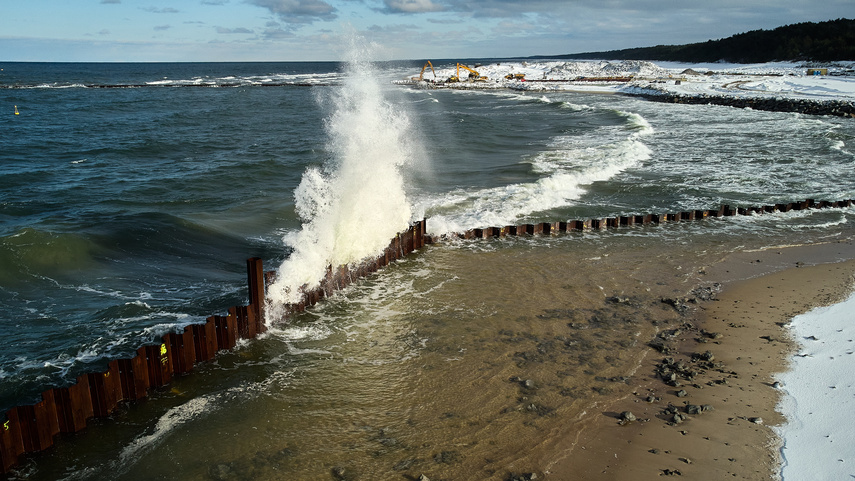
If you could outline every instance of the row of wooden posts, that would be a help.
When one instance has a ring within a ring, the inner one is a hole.
[[[249,339],[264,331],[264,281],[261,258],[247,259],[249,305],[229,308],[227,316],[209,316],[205,323],[186,326],[181,333],[172,332],[163,336],[160,343],[140,347],[133,358],[110,361],[106,371],[80,375],[72,386],[48,389],[42,393],[40,403],[14,407],[7,412],[0,431],[0,472],[5,473],[19,463],[22,455],[43,451],[53,446],[55,437],[61,433],[75,433],[85,428],[89,419],[108,417],[121,402],[138,400],[147,397],[149,390],[159,388],[171,382],[172,378],[190,372],[195,364],[213,359],[220,350],[232,349],[240,338]]]
[[[838,201],[816,201],[809,199],[800,202],[770,205],[760,207],[732,208],[728,205],[722,205],[719,209],[703,210],[694,210],[675,213],[619,216],[613,217],[545,223],[514,225],[471,229],[463,233],[452,233],[443,236],[452,238],[475,239],[511,236],[538,235],[545,235],[590,230],[600,230],[638,225],[660,224],[699,220],[710,217],[720,217],[759,214],[797,210],[850,207],[855,203],[853,199]]]
[[[31,405],[17,406],[8,410],[0,428],[0,473],[6,473],[19,464],[25,455],[40,452],[50,448],[61,433],[75,433],[85,428],[90,419],[108,417],[123,402],[131,402],[147,397],[150,390],[162,387],[170,383],[173,378],[190,372],[196,364],[211,360],[221,351],[233,349],[239,339],[251,339],[266,331],[265,318],[265,284],[273,280],[274,272],[264,272],[261,258],[249,258],[247,262],[249,305],[229,308],[227,316],[216,315],[208,317],[205,323],[186,326],[182,332],[169,333],[163,336],[160,343],[140,347],[133,358],[114,360],[108,363],[106,371],[80,375],[72,386],[47,389],[42,393],[40,402]],[[300,303],[289,306],[289,313],[299,312],[348,285],[355,280],[368,275],[426,245],[425,220],[416,223],[406,231],[396,236],[379,257],[362,263],[358,268],[351,269],[346,266],[328,269],[327,275],[318,288],[305,292]]]
[[[139,347],[136,357],[111,361],[106,371],[81,375],[72,386],[48,389],[42,393],[42,400],[36,404],[14,407],[8,411],[0,429],[0,473],[8,473],[27,454],[43,451],[53,446],[55,437],[61,433],[75,433],[86,427],[88,420],[94,417],[107,417],[122,402],[134,401],[146,397],[149,391],[166,385],[175,377],[192,371],[195,364],[213,359],[219,351],[233,349],[238,339],[250,339],[265,331],[265,282],[271,283],[274,273],[263,271],[261,258],[249,258],[247,262],[249,305],[228,308],[228,315],[208,317],[205,323],[186,326],[183,332],[164,334],[161,343]],[[796,210],[851,207],[855,200],[823,201],[809,199],[801,202],[734,209],[726,204],[715,210],[695,210],[676,213],[620,216],[605,218],[472,229],[463,233],[446,235],[466,239],[477,239],[507,236],[546,235],[579,231],[696,220],[712,217],[759,214]],[[426,220],[421,220],[394,238],[379,257],[365,261],[356,267],[341,266],[329,269],[318,287],[304,292],[300,302],[287,306],[286,315],[300,312],[316,304],[333,293],[432,242],[432,238],[426,234]]]

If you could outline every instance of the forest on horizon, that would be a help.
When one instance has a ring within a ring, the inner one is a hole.
[[[638,60],[649,60],[690,62],[694,63],[723,61],[733,63],[763,63],[775,61],[834,61],[855,60],[855,19],[841,19],[822,22],[807,22],[783,26],[770,30],[756,30],[738,34],[722,39],[682,45],[665,45],[598,52],[591,52],[553,56],[548,58],[575,59]],[[547,58],[545,55],[531,58]]]

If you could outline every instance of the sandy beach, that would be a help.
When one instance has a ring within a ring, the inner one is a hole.
[[[714,300],[700,303],[679,330],[660,332],[658,350],[653,350],[639,369],[632,394],[601,408],[573,441],[569,439],[564,451],[546,471],[554,479],[621,480],[659,479],[663,476],[683,476],[689,479],[721,479],[766,480],[780,477],[780,440],[772,429],[786,421],[776,408],[782,394],[774,385],[774,375],[787,369],[794,345],[784,327],[793,317],[818,306],[826,306],[841,301],[851,292],[855,263],[855,247],[851,241],[826,244],[738,253],[705,270],[708,278],[724,285]]]

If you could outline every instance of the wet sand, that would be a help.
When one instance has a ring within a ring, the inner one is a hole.
[[[785,422],[782,415],[775,410],[780,394],[774,385],[774,374],[786,369],[793,345],[783,327],[796,315],[843,300],[852,291],[855,268],[855,247],[851,242],[737,253],[704,271],[707,279],[725,284],[713,301],[701,302],[674,336],[661,335],[636,373],[632,394],[604,405],[592,415],[576,439],[568,439],[559,454],[543,471],[551,479],[619,480],[659,479],[663,476],[680,476],[701,480],[739,479],[744,480],[765,480],[778,478],[779,443],[771,427]],[[632,412],[636,421],[621,422],[621,413]]]

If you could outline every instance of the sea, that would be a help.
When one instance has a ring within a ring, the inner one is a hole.
[[[794,202],[855,198],[855,123],[849,119],[703,105],[664,104],[621,94],[418,88],[394,82],[417,75],[422,62],[370,62],[357,56],[343,63],[1,63],[0,72],[0,410],[39,401],[42,390],[70,385],[82,373],[103,371],[110,360],[131,357],[139,347],[247,301],[245,259],[258,256],[277,278],[269,287],[269,331],[181,377],[137,403],[121,405],[108,419],[94,419],[82,433],[60,436],[49,451],[25,457],[11,479],[54,480],[235,480],[504,479],[517,473],[547,473],[573,436],[607,399],[627,395],[648,341],[660,330],[685,321],[685,313],[666,300],[690,298],[697,289],[713,289],[705,271],[734,252],[846,240],[855,237],[853,208],[780,212],[544,236],[462,241],[451,234],[474,228]],[[287,316],[279,308],[322,277],[326,265],[354,263],[377,254],[395,234],[421,218],[437,242],[351,286],[303,313]]]

